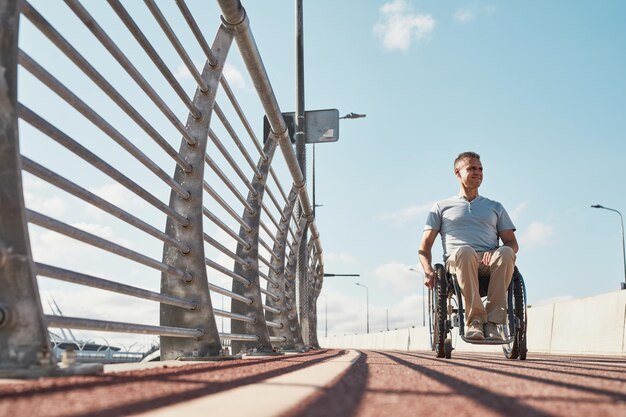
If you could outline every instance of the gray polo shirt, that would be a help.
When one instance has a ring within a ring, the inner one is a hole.
[[[445,260],[462,245],[469,245],[478,252],[491,250],[499,247],[499,232],[506,230],[515,230],[515,227],[504,207],[498,202],[483,197],[479,195],[469,203],[464,197],[456,196],[435,203],[428,215],[426,222],[425,230],[438,230],[441,235]]]

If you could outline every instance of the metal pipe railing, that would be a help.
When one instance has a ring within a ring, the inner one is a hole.
[[[246,304],[250,304],[253,302],[250,298],[242,296],[233,292],[223,288],[211,283],[209,283],[209,289],[214,292],[231,298],[242,302]]]
[[[199,339],[203,336],[203,332],[198,329],[190,329],[165,326],[156,326],[117,322],[89,319],[59,316],[44,315],[48,327],[67,328],[113,332],[120,332],[140,334],[147,334],[174,337],[189,338]]]
[[[178,192],[181,197],[188,198],[189,196],[188,192],[153,161],[149,158],[129,140],[107,122],[91,108],[23,51],[19,51],[19,63],[42,82],[106,134],[114,141],[170,187]]]
[[[214,110],[215,113],[229,134],[235,144],[255,174],[258,179],[264,178],[263,176],[247,151],[234,129],[217,103],[215,103]]]
[[[305,187],[304,178],[288,136],[287,128],[259,52],[249,26],[249,22],[245,12],[239,0],[218,0],[226,26],[227,25],[237,32],[236,40],[243,59],[260,99],[273,132],[280,137],[279,144],[294,182],[294,186],[298,189],[300,200],[305,217],[312,217],[313,213],[309,197]],[[313,220],[309,227],[320,257],[322,250],[317,227]]]
[[[212,246],[219,250],[222,253],[228,256],[236,262],[243,266],[245,268],[251,268],[250,262],[245,260],[210,236],[204,232],[204,240]]]
[[[188,8],[184,0],[175,0],[178,7],[193,33],[196,39],[201,47],[207,58],[210,65],[215,67],[217,64],[217,59],[214,54],[207,42],[205,38],[202,34],[200,29],[197,23],[192,14]]]
[[[200,111],[189,98],[180,84],[149,41],[127,11],[118,0],[107,0],[109,4],[139,44],[144,50],[148,56],[172,88],[189,110],[193,117],[197,119],[202,116]]]
[[[161,98],[128,58],[118,47],[92,16],[88,12],[77,0],[65,0],[65,2],[70,8],[107,50],[133,79],[137,84],[146,94],[186,140],[190,144],[195,144],[195,140],[190,135],[181,122],[175,115],[171,109]]]
[[[167,244],[177,248],[184,253],[188,253],[190,250],[189,246],[166,234],[136,217],[81,187],[33,161],[26,157],[22,156],[23,169],[27,172],[47,181],[63,190],[112,215],[158,239]]]
[[[251,286],[251,282],[247,279],[234,272],[214,261],[210,259],[205,258],[206,265],[222,273],[247,286]]]
[[[82,71],[106,94],[169,155],[182,167],[189,173],[191,169],[186,162],[181,158],[179,154],[160,134],[152,125],[148,123],[145,119],[90,63],[64,38],[25,0],[22,0],[22,13]]]
[[[119,293],[147,300],[155,301],[191,310],[195,310],[198,304],[194,301],[165,295],[120,283],[56,267],[40,263],[35,263],[35,270],[37,275],[100,289]]]
[[[244,184],[249,188],[253,188],[252,187],[250,181],[243,171],[237,164],[225,147],[221,142],[219,138],[211,128],[209,131],[209,137],[212,142],[224,157],[231,167],[236,173]],[[251,189],[251,193],[256,196],[257,190]]]
[[[37,225],[83,242],[93,246],[160,271],[182,279],[186,282],[190,282],[193,278],[188,272],[181,270],[159,261],[155,260],[137,252],[69,225],[29,209],[26,209],[27,218],[30,223]]]
[[[225,211],[245,229],[249,232],[252,230],[230,205],[204,180],[203,187],[204,189]]]
[[[183,46],[156,4],[151,0],[144,0],[144,2],[167,37],[185,65],[190,72],[197,83],[201,91],[204,93],[208,92],[209,87],[196,68]]]
[[[245,241],[235,232],[231,229],[223,222],[216,216],[205,207],[203,207],[203,213],[205,217],[206,217],[219,227],[219,228],[225,232],[234,239],[240,244],[248,249],[249,249],[249,244]]]
[[[224,15],[212,45],[207,42],[194,15],[183,0],[177,0],[178,8],[208,61],[201,70],[194,63],[174,22],[154,0],[145,0],[149,22],[158,24],[198,86],[193,96],[186,92],[153,45],[160,46],[140,29],[139,14],[132,17],[119,0],[108,0],[116,24],[123,23],[149,60],[131,55],[107,30],[106,17],[88,12],[92,6],[75,0],[63,0],[82,23],[78,29],[95,36],[95,42],[110,52],[100,56],[130,78],[131,88],[142,90],[141,98],[149,107],[132,105],[125,85],[110,77],[99,59],[90,62],[49,22],[25,0],[21,3],[24,16],[34,24],[24,29],[43,33],[59,50],[59,55],[93,82],[109,97],[103,104],[114,104],[113,111],[122,114],[123,121],[114,120],[102,106],[89,107],[80,83],[52,76],[45,60],[14,49],[14,57],[24,69],[71,108],[66,120],[54,116],[48,120],[16,101],[13,109],[28,126],[24,141],[42,133],[71,152],[70,157],[89,163],[90,172],[102,173],[165,215],[165,229],[160,229],[163,219],[145,221],[135,211],[122,208],[113,199],[84,187],[87,180],[79,181],[62,168],[57,172],[38,148],[28,143],[16,172],[33,174],[51,192],[77,197],[84,208],[97,208],[124,222],[125,230],[135,233],[136,229],[163,242],[162,260],[153,259],[153,247],[140,245],[145,254],[96,235],[37,211],[17,207],[26,221],[83,243],[80,248],[96,247],[161,272],[161,293],[102,278],[107,272],[88,274],[69,268],[33,262],[27,249],[23,257],[31,263],[33,283],[40,276],[160,303],[160,326],[116,322],[83,318],[34,315],[42,326],[161,335],[162,359],[218,356],[222,350],[222,340],[232,340],[233,354],[239,349],[268,353],[281,346],[302,345],[296,309],[297,290],[315,297],[320,285],[319,272],[323,267],[320,244],[304,181],[288,137],[288,133],[243,9],[237,0],[218,0]],[[223,72],[232,42],[235,38],[272,130],[261,144]],[[131,156],[133,165],[150,170],[148,177],[134,174],[107,149],[93,146],[88,133],[73,128],[72,121],[77,114],[126,151],[121,157]],[[307,272],[313,277],[312,288],[296,288],[293,265],[296,251],[304,246],[310,254]],[[275,171],[275,149],[280,148],[293,186],[288,198]],[[230,311],[212,308],[211,296],[217,294],[230,298]],[[223,109],[214,101],[220,86],[233,108]],[[231,321],[231,332],[217,331],[216,315]],[[232,291],[208,281],[212,273],[232,284]],[[213,120],[231,139],[223,143],[210,125]],[[4,265],[0,261],[0,288],[9,288]],[[302,204],[305,218],[295,219],[291,213],[296,204]],[[46,104],[34,104],[27,90],[24,102],[46,112]],[[310,246],[302,241],[310,226],[312,238]],[[164,100],[172,91],[182,100]],[[180,110],[189,111],[186,122],[179,118]],[[155,66],[144,72],[142,59]],[[163,166],[164,153],[175,161]],[[163,203],[163,190],[170,195],[169,204]],[[6,329],[0,326],[0,340],[5,340]],[[169,144],[183,137],[178,149]],[[7,355],[0,352],[0,371]],[[150,69],[157,69],[155,83]],[[147,148],[142,141],[144,136],[149,139]],[[7,94],[0,89],[0,100]],[[31,345],[48,346],[39,341]],[[9,213],[0,206],[0,214]]]

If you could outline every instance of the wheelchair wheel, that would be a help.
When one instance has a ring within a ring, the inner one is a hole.
[[[432,315],[431,326],[432,348],[435,353],[437,358],[442,358],[447,357],[445,348],[446,334],[447,292],[447,285],[445,271],[441,264],[435,264],[435,268],[436,281],[435,286],[432,291],[431,317]]]
[[[515,320],[516,318],[514,339],[512,343],[503,346],[503,351],[507,359],[516,359],[525,360],[527,353],[527,341],[526,337],[527,323],[526,298],[525,287],[522,275],[521,275],[516,266],[513,275],[513,297]]]
[[[452,344],[452,340],[450,338],[446,338],[444,342],[444,355],[446,359],[451,359],[452,350],[453,350]]]

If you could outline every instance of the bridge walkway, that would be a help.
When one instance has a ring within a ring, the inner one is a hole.
[[[139,415],[161,416],[223,414],[234,416],[273,416],[292,417],[315,416],[418,416],[422,415],[461,416],[626,416],[626,358],[620,357],[538,355],[530,353],[527,361],[508,361],[500,355],[488,353],[456,353],[452,360],[435,359],[430,352],[416,352],[322,349],[301,354],[205,363],[168,362],[151,364],[139,370],[128,370],[117,365],[108,368],[105,375],[41,379],[30,381],[4,381],[0,386],[0,416],[38,415],[43,416],[106,416]]]

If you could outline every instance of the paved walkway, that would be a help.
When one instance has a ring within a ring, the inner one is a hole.
[[[111,373],[89,377],[54,378],[0,384],[0,416],[116,416],[129,415],[190,417],[204,415],[305,417],[310,416],[336,417],[404,416],[626,416],[626,357],[548,356],[529,353],[528,361],[507,361],[502,355],[455,352],[453,360],[435,359],[431,352],[319,350],[298,355],[193,364],[170,362],[146,369]]]

